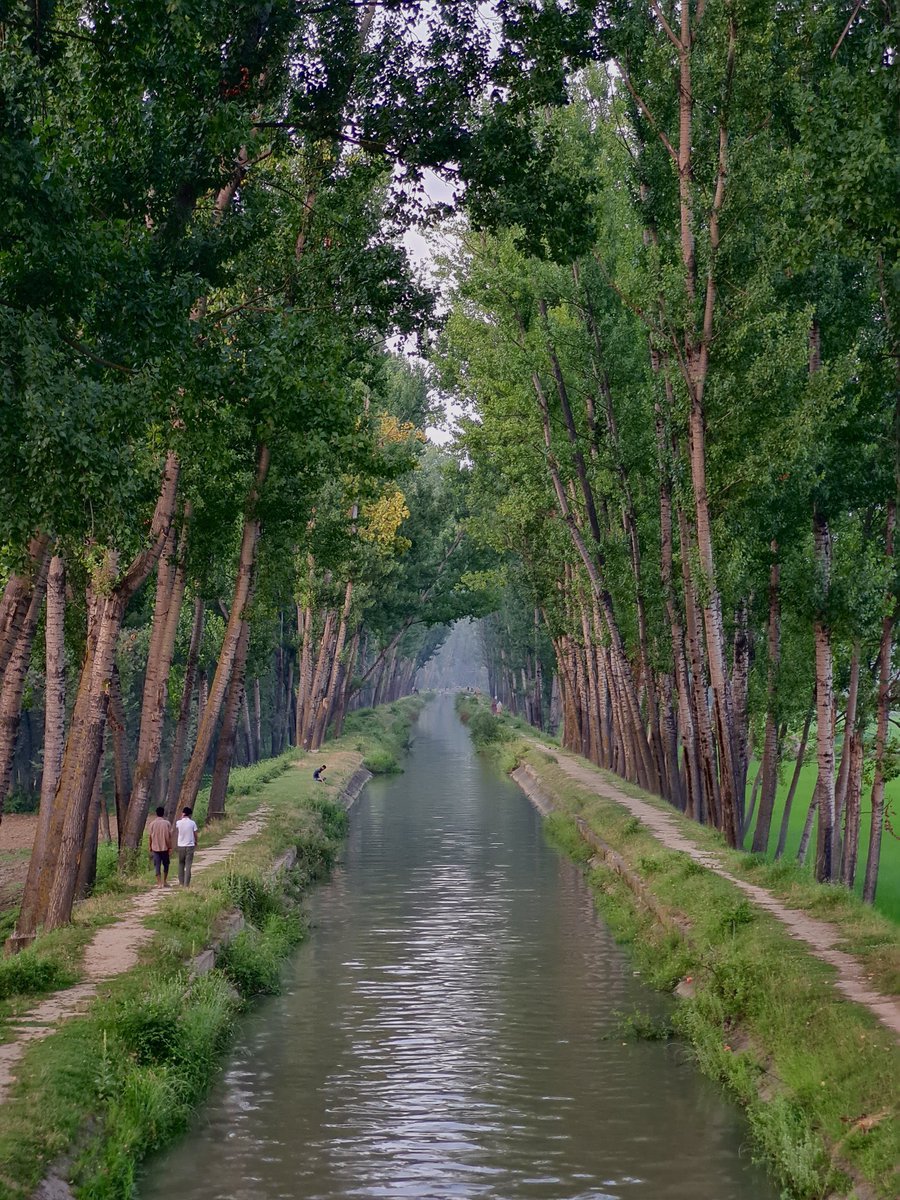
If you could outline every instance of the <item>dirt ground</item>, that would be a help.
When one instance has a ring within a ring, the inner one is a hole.
[[[38,819],[37,814],[5,814],[0,825],[0,913],[18,905],[24,886],[30,854],[36,832]],[[117,831],[114,818],[111,822],[111,831],[114,838]]]
[[[15,850],[30,850],[33,843],[39,817],[35,814],[8,814],[4,815],[0,824],[0,852]]]
[[[0,913],[18,905],[24,885],[30,853],[37,825],[37,814],[9,814],[4,816],[0,829]]]

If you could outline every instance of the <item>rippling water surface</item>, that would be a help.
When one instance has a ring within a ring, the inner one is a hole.
[[[460,1200],[772,1200],[776,1193],[748,1159],[746,1128],[737,1111],[686,1061],[683,1048],[655,1043],[623,1043],[614,1033],[621,1012],[658,1009],[665,1002],[646,990],[596,915],[579,872],[543,842],[539,819],[517,788],[478,761],[449,699],[441,697],[421,715],[404,775],[371,783],[353,811],[345,862],[310,901],[314,930],[288,966],[284,994],[262,1004],[245,1022],[223,1078],[188,1136],[168,1156],[150,1164],[141,1192],[143,1200],[317,1200],[395,1198]]]

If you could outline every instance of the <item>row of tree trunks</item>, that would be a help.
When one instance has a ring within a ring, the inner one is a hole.
[[[257,552],[261,526],[257,511],[259,496],[269,470],[270,450],[264,443],[259,449],[255,479],[249,495],[232,598],[219,658],[199,722],[195,744],[181,784],[176,808],[194,807],[238,653],[242,629],[252,594]]]
[[[191,632],[178,717],[172,746],[165,805],[167,819],[171,821],[175,813],[181,783],[188,736],[191,708],[205,619],[205,607],[202,599],[198,596],[194,602]],[[198,701],[198,709],[202,708]]]
[[[17,930],[19,938],[31,938],[38,927],[54,928],[69,921],[88,829],[88,818],[103,747],[103,739],[118,640],[127,604],[146,580],[164,549],[175,513],[179,466],[174,453],[167,456],[160,493],[152,520],[148,545],[120,576],[118,553],[109,550],[93,575],[88,600],[89,624],[86,650],[50,818],[50,831],[39,853],[32,853]]]
[[[186,584],[186,546],[191,507],[186,504],[181,532],[176,544],[174,527],[170,529],[165,547],[157,565],[157,588],[148,658],[145,672],[138,747],[124,832],[120,840],[120,848],[123,853],[133,855],[140,846],[150,805],[151,787],[159,765],[170,670]]]

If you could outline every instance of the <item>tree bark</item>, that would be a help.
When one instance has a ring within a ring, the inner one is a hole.
[[[20,618],[16,626],[18,632],[7,662],[0,689],[0,821],[9,788],[16,748],[21,714],[22,701],[34,637],[44,600],[50,560],[49,550],[45,544],[34,566],[34,575],[27,604],[22,600]]]
[[[114,666],[110,683],[110,694],[107,718],[112,733],[114,770],[114,792],[117,826],[117,843],[121,850],[131,792],[130,757],[125,714],[118,668]]]
[[[66,599],[64,559],[54,554],[49,566],[46,600],[45,635],[45,723],[43,765],[38,825],[32,849],[32,858],[36,864],[44,861],[53,820],[65,740],[65,702],[66,680],[64,624]],[[20,911],[26,914],[36,911],[39,873],[29,867]],[[34,929],[25,929],[20,916],[18,932],[10,939],[10,950],[16,950],[33,941]]]
[[[182,776],[196,672],[203,632],[205,611],[203,600],[199,596],[194,599],[193,618],[178,719],[173,740],[165,806],[167,819],[171,821],[175,813]]]
[[[260,678],[256,676],[253,682],[253,754],[255,763],[262,759],[262,728],[261,707]]]
[[[193,807],[199,789],[220,713],[235,662],[243,623],[252,592],[258,542],[260,535],[260,523],[256,510],[260,493],[269,469],[270,455],[268,446],[262,445],[259,451],[255,480],[249,495],[232,601],[219,658],[213,679],[198,727],[196,742],[182,783],[177,806],[179,811],[186,806]]]
[[[88,812],[75,889],[75,900],[84,900],[90,893],[96,880],[98,843],[101,815],[101,807],[103,803],[102,788],[102,770],[103,758],[102,751],[98,764]]]
[[[768,663],[767,676],[767,706],[763,758],[760,770],[762,785],[758,816],[751,849],[754,853],[767,854],[771,823],[777,790],[779,760],[777,699],[778,675],[780,664],[780,567],[777,556],[778,552],[777,542],[773,540],[770,546],[772,557],[769,585]]]
[[[341,658],[345,645],[354,588],[353,580],[348,580],[345,590],[344,602],[333,652],[331,670],[320,716],[315,729],[313,750],[318,748],[324,740],[334,707],[336,693],[341,667]]]
[[[24,572],[14,572],[7,581],[0,599],[0,679],[2,679],[13,652],[19,640],[23,624],[26,618],[36,580],[46,561],[50,539],[47,535],[39,534],[32,538],[28,547],[28,563]]]
[[[186,583],[186,545],[190,506],[186,505],[177,551],[177,561],[174,529],[170,530],[165,549],[157,565],[157,589],[152,630],[143,690],[141,720],[136,761],[121,851],[127,857],[132,857],[140,847],[150,805],[152,784],[158,768],[162,741],[169,677]]]
[[[40,868],[50,887],[41,886],[37,923],[52,929],[70,920],[86,821],[102,747],[111,679],[118,639],[127,604],[151,572],[164,546],[174,514],[179,468],[176,456],[168,453],[162,487],[151,525],[149,547],[138,554],[116,584],[118,555],[110,551],[96,583],[96,642],[84,669],[63,760],[48,858]]]
[[[795,765],[784,808],[775,856],[776,861],[784,855],[793,801],[803,766],[814,709],[815,701],[815,694],[813,700],[807,712],[796,758]]]
[[[244,668],[249,641],[249,622],[241,621],[240,629],[233,670],[229,682],[217,747],[207,813],[208,821],[222,818],[225,814],[227,789],[234,752],[236,735],[244,696]]]
[[[874,903],[877,888],[882,840],[885,818],[885,758],[891,709],[891,660],[894,625],[897,617],[896,598],[891,584],[887,594],[879,649],[878,668],[878,687],[876,717],[875,766],[871,795],[871,825],[866,870],[863,889],[863,898],[866,903]],[[885,553],[888,564],[893,564],[897,505],[891,500],[887,507],[885,543]]]
[[[841,877],[844,884],[851,889],[854,885],[858,859],[860,824],[860,806],[863,762],[863,738],[861,730],[854,728],[850,736],[850,747],[849,764],[844,803],[845,821],[841,867]]]
[[[813,519],[815,554],[821,592],[820,607],[814,622],[816,676],[817,758],[818,835],[815,874],[819,882],[830,882],[835,876],[835,804],[834,699],[831,633],[829,621],[823,610],[827,602],[830,589],[832,555],[831,534],[827,521],[817,507]]]

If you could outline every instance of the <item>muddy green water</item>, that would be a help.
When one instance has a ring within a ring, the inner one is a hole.
[[[226,1069],[190,1134],[167,1155],[147,1165],[141,1200],[317,1200],[393,1198],[459,1200],[774,1200],[776,1192],[750,1160],[746,1127],[738,1111],[692,1066],[679,1045],[624,1042],[616,1035],[618,1016],[636,1009],[659,1012],[666,1001],[646,989],[603,925],[578,870],[544,842],[537,814],[517,788],[478,760],[447,696],[438,698],[420,717],[404,775],[372,782],[353,810],[345,861],[311,899],[312,933],[287,966],[284,994],[264,1002],[244,1022]]]

